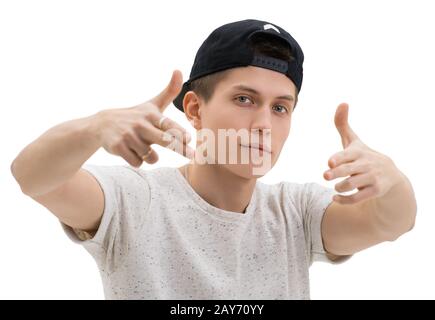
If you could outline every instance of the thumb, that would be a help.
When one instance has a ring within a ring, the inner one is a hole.
[[[149,101],[154,104],[159,108],[162,113],[170,103],[177,97],[180,92],[182,88],[183,82],[182,72],[178,70],[174,70],[170,81],[166,88],[159,94]]]
[[[351,128],[348,122],[348,111],[349,107],[347,103],[341,103],[337,108],[335,115],[335,120],[334,118],[335,125],[341,137],[343,148],[345,148],[352,142],[359,139],[358,137]]]

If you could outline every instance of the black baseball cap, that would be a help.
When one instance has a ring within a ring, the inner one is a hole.
[[[180,93],[173,102],[178,109],[183,112],[183,100],[186,93],[191,90],[190,85],[192,81],[210,74],[232,68],[252,65],[269,69],[285,74],[295,85],[299,93],[300,92],[303,76],[303,64],[304,56],[301,48],[294,38],[286,31],[278,26],[269,22],[252,19],[249,19],[226,24],[214,30],[207,38],[200,47],[196,55],[191,71],[189,80],[184,83]],[[268,56],[256,54],[250,44],[252,36],[261,34],[280,39],[288,44],[294,59],[290,62]]]

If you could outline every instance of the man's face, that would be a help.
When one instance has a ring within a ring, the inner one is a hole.
[[[223,166],[235,174],[249,179],[255,176],[261,176],[266,173],[254,174],[253,168],[261,166],[262,160],[269,159],[266,171],[270,170],[276,162],[290,131],[291,117],[295,101],[296,87],[289,78],[281,73],[263,68],[250,66],[231,69],[223,80],[218,83],[211,99],[200,107],[201,117],[201,127],[209,129],[215,134],[215,163],[218,163],[219,144],[226,143],[226,158]],[[230,138],[219,138],[218,129],[236,129],[233,131],[248,133],[249,141],[237,135],[237,163],[230,163],[229,155],[231,151],[230,144]],[[249,154],[249,160],[242,163],[241,152]],[[254,148],[263,145],[263,151]],[[256,134],[256,142],[253,138]]]

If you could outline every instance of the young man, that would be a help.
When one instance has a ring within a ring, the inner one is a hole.
[[[275,164],[290,131],[291,119],[302,83],[303,52],[296,41],[282,28],[264,21],[245,20],[224,25],[212,32],[199,49],[188,81],[182,85],[181,72],[175,71],[169,84],[163,92],[148,102],[131,108],[104,110],[91,116],[66,122],[49,130],[23,150],[13,162],[11,169],[23,192],[45,206],[58,217],[70,238],[84,246],[95,259],[101,272],[106,299],[309,299],[309,267],[315,259],[340,263],[356,252],[384,241],[391,241],[413,228],[416,212],[416,202],[410,182],[396,167],[391,159],[367,147],[354,133],[347,122],[348,105],[338,106],[335,121],[344,149],[330,158],[324,176],[327,180],[349,177],[336,185],[336,192],[359,190],[352,195],[336,195],[334,190],[313,183],[299,184],[287,182],[269,185],[256,181]],[[157,154],[150,146],[155,143],[170,148],[191,159],[190,163],[180,168],[161,167],[149,170],[138,169],[143,160],[151,164],[158,160]],[[161,114],[171,102],[186,115],[199,134],[194,152],[188,145],[190,138],[182,127]],[[96,166],[83,163],[100,147],[124,158],[131,166]],[[236,151],[236,162],[227,159],[227,141],[235,136],[219,134],[237,131],[229,157]],[[260,159],[269,164],[262,173],[254,172]],[[243,163],[240,155],[249,150],[250,158]],[[243,132],[256,133],[246,137]]]

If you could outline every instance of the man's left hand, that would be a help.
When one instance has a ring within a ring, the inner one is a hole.
[[[348,177],[335,185],[336,192],[347,192],[358,188],[358,191],[350,195],[335,195],[333,200],[342,204],[352,204],[373,198],[381,197],[385,194],[398,183],[404,179],[403,175],[393,162],[389,157],[374,150],[365,145],[350,127],[348,121],[348,104],[343,103],[338,106],[335,116],[335,125],[341,137],[343,150],[331,156],[328,162],[330,169],[324,172],[324,178],[327,180],[333,180],[342,177]]]

